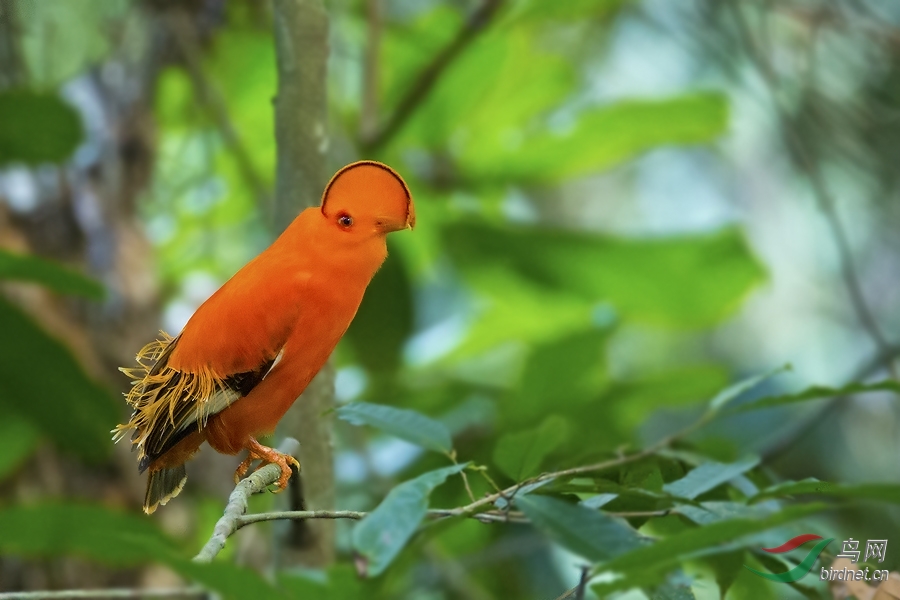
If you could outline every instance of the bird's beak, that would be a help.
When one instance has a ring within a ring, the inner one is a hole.
[[[415,226],[416,219],[415,216],[415,209],[412,200],[409,200],[408,211],[406,225],[406,229],[412,230]]]

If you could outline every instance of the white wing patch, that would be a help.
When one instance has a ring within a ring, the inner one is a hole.
[[[199,404],[192,417],[179,424],[175,432],[181,432],[194,424],[198,424],[200,429],[205,427],[210,416],[217,414],[227,408],[242,396],[238,391],[227,387],[216,390],[205,402]],[[284,351],[283,347],[277,355],[269,368],[260,380],[265,379],[275,366],[279,364],[283,357]]]

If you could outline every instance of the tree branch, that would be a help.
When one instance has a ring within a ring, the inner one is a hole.
[[[382,0],[366,0],[368,27],[366,45],[363,61],[362,96],[360,114],[359,135],[363,140],[377,135],[380,82],[381,39],[383,26],[382,11]]]
[[[792,152],[798,167],[807,177],[817,204],[825,219],[838,252],[842,278],[847,289],[854,312],[878,350],[879,355],[886,357],[885,366],[893,378],[897,379],[898,375],[893,362],[895,355],[891,353],[892,345],[883,333],[872,310],[866,301],[855,265],[848,236],[837,211],[835,199],[828,186],[821,166],[798,132],[787,109],[779,96],[780,81],[774,67],[766,54],[753,39],[750,29],[739,6],[730,1],[729,6],[734,16],[739,38],[751,62],[759,72],[771,99],[777,121],[787,146]]]
[[[328,19],[322,0],[273,0],[273,11],[278,81],[275,103],[275,134],[277,146],[276,194],[274,215],[276,228],[284,229],[301,210],[318,204],[327,180],[326,156],[329,140],[327,130],[327,95]],[[328,363],[282,419],[276,432],[297,437],[303,441],[299,457],[304,471],[292,484],[290,508],[317,510],[332,510],[335,503],[335,485],[332,440],[334,397],[334,370]],[[275,548],[291,550],[290,563],[312,567],[324,568],[335,560],[335,530],[333,522],[325,520],[312,520],[293,524],[290,533],[278,532],[276,537],[281,543]],[[282,554],[276,553],[275,563],[282,561]]]
[[[769,446],[762,454],[762,462],[769,462],[793,448],[805,437],[837,410],[847,398],[847,396],[838,396],[824,402],[819,409],[811,412],[786,434]],[[885,364],[889,364],[900,355],[900,346],[891,346],[883,352],[879,352],[855,371],[849,381],[858,381],[863,380],[875,373]]]
[[[373,152],[384,146],[398,133],[427,97],[441,76],[489,24],[503,3],[503,0],[484,0],[478,9],[471,14],[452,41],[434,56],[418,75],[386,121],[384,125],[372,135],[360,138],[360,146],[364,151]]]
[[[211,537],[193,560],[197,562],[211,562],[219,552],[223,549],[228,538],[240,527],[239,522],[247,509],[249,497],[254,494],[262,492],[277,481],[281,473],[280,467],[275,464],[269,464],[259,469],[238,483],[230,496],[222,516],[216,524]],[[294,438],[286,438],[278,448],[279,452],[295,456],[299,454],[300,444]]]
[[[196,37],[196,30],[185,10],[169,10],[166,15],[167,23],[185,65],[196,95],[201,104],[206,107],[225,144],[231,151],[242,177],[252,188],[259,204],[265,210],[271,210],[271,194],[232,122],[225,102],[218,90],[208,81],[200,61],[200,50]]]

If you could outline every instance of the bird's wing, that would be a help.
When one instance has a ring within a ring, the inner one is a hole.
[[[270,371],[276,363],[303,306],[308,306],[306,288],[311,274],[297,258],[270,248],[243,268],[197,309],[177,338],[166,336],[144,347],[137,356],[138,367],[123,370],[134,381],[126,399],[134,409],[130,422],[115,429],[114,439],[121,440],[130,430],[133,445],[139,450],[139,468],[141,472],[191,432],[204,427],[210,416],[220,412],[251,391]]]
[[[143,348],[137,358],[138,368],[122,369],[133,381],[133,386],[127,396],[127,401],[135,409],[129,422],[116,428],[114,440],[122,439],[129,430],[133,431],[131,441],[139,451],[139,471],[144,472],[153,460],[163,455],[196,428],[202,430],[210,416],[222,411],[240,398],[246,395],[261,382],[280,359],[281,353],[266,357],[253,369],[222,375],[214,373],[208,368],[191,372],[174,369],[169,365],[169,361],[180,340],[163,334],[162,339],[152,342]]]

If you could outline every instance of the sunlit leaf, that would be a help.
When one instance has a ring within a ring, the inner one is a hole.
[[[101,459],[111,451],[110,430],[116,423],[119,416],[114,400],[106,390],[87,377],[66,348],[40,328],[18,308],[0,298],[0,320],[3,324],[3,334],[0,338],[0,403],[6,412],[14,412],[30,422],[33,427],[45,432],[59,448],[85,459]]]
[[[83,296],[94,299],[101,299],[104,294],[104,288],[100,283],[55,262],[31,255],[19,254],[0,249],[0,280],[24,281],[41,284],[59,293]]]
[[[593,561],[605,561],[640,547],[643,541],[635,530],[622,522],[597,511],[581,505],[572,504],[556,498],[536,495],[524,495],[516,498],[515,502],[537,528],[568,549]]]
[[[546,456],[561,445],[565,441],[569,428],[565,419],[557,415],[550,415],[536,428],[529,430],[505,434],[497,441],[493,455],[493,460],[502,471],[510,477],[517,480],[536,474]]]
[[[428,497],[433,489],[443,483],[450,476],[463,470],[467,466],[467,462],[432,471],[400,484],[391,490],[379,506],[354,527],[352,537],[354,549],[366,558],[366,571],[368,575],[375,576],[383,572],[400,552],[412,536],[425,516],[428,508]]]
[[[77,112],[54,93],[23,90],[9,90],[0,93],[0,166],[13,162],[36,164],[44,162],[61,162],[71,154],[80,142],[83,132],[80,118]]]
[[[459,8],[448,4],[438,3],[429,10],[415,17],[412,22],[393,27],[387,24],[382,48],[383,58],[380,65],[381,73],[382,100],[385,106],[395,106],[402,95],[408,91],[411,83],[433,57],[452,40],[455,33],[463,24],[464,13]]]
[[[535,119],[558,107],[575,87],[577,80],[574,65],[548,47],[539,48],[530,32],[520,29],[488,32],[473,42],[441,77],[432,92],[418,108],[403,131],[393,142],[397,145],[423,146],[444,152],[450,151],[461,165],[468,167],[480,156],[500,157],[498,152],[512,144],[518,146],[524,129]],[[446,25],[438,22],[436,26],[446,31]]]
[[[126,0],[67,0],[66,2],[51,4],[40,2],[18,2],[5,9],[4,19],[11,9],[19,17],[16,21],[17,59],[24,63],[20,66],[26,69],[28,80],[44,89],[51,89],[71,82],[84,74],[93,65],[98,65],[112,48],[116,47],[116,41],[103,33],[111,23],[121,24],[123,35],[133,36],[138,33],[131,28],[127,18],[130,3]]]
[[[410,409],[401,409],[383,405],[379,405],[362,402],[353,402],[344,405],[337,409],[338,417],[354,425],[368,425],[425,448],[439,452],[449,452],[452,448],[452,440],[448,429],[442,423]]]
[[[217,36],[216,43],[207,55],[206,74],[215,85],[227,108],[231,125],[244,148],[255,171],[263,182],[270,184],[275,171],[275,152],[274,107],[271,101],[277,90],[275,49],[269,32],[252,27],[233,27],[223,29]]]
[[[454,359],[475,356],[507,343],[519,343],[542,344],[593,326],[594,307],[592,302],[576,294],[559,292],[530,282],[500,266],[492,266],[471,269],[467,274],[467,279],[478,292],[480,301],[477,317],[468,330],[465,338],[450,356]]]
[[[708,325],[723,318],[736,309],[749,290],[763,279],[763,271],[750,252],[739,229],[731,228],[698,235],[648,239],[627,238],[521,226],[502,228],[471,222],[445,225],[444,232],[446,248],[465,275],[487,269],[503,268],[539,287],[555,293],[565,292],[578,295],[590,302],[608,301],[624,318],[650,323],[684,328]],[[545,317],[547,311],[538,311],[532,317],[537,320]],[[476,276],[470,280],[476,286],[481,279]]]
[[[604,16],[624,5],[629,0],[568,0],[564,2],[547,2],[543,0],[520,0],[512,4],[510,19],[512,23],[518,24],[522,21],[544,22],[547,20],[576,21]]]
[[[517,144],[492,143],[483,137],[459,158],[467,177],[491,181],[504,180],[520,182],[550,183],[607,169],[652,148],[663,145],[694,144],[711,141],[724,132],[728,119],[728,107],[725,98],[718,94],[696,94],[664,100],[632,100],[586,110],[567,127],[560,131],[546,129],[535,134],[522,133]]]
[[[746,458],[734,463],[726,464],[711,461],[700,465],[692,470],[682,478],[664,485],[663,490],[674,496],[693,499],[738,476],[755,467],[759,462],[759,458],[754,456]]]

